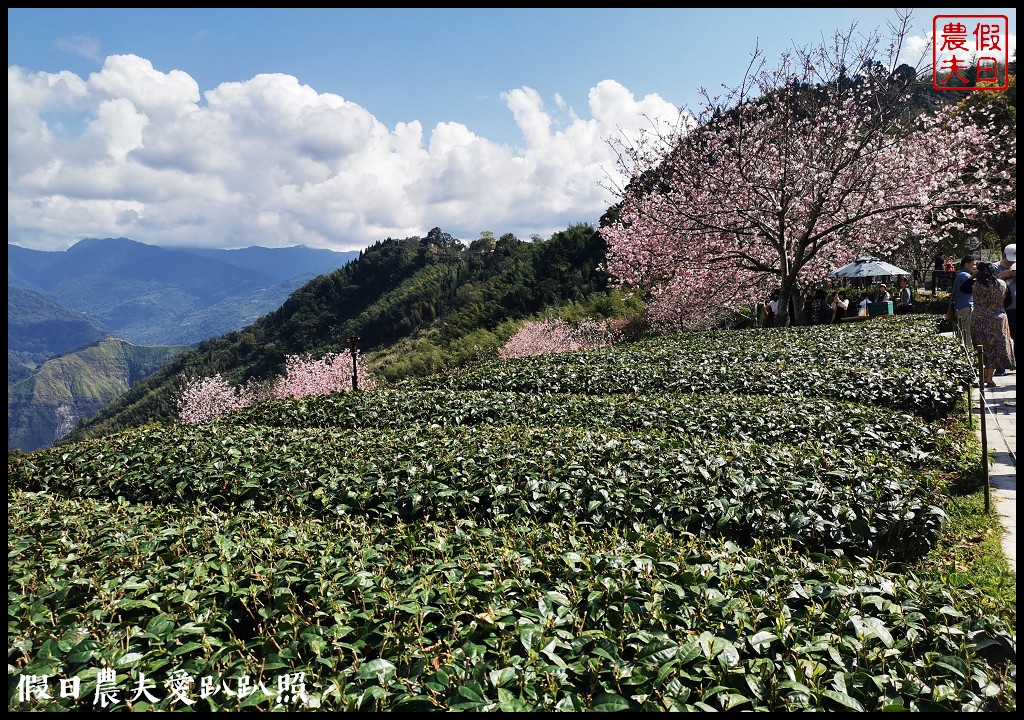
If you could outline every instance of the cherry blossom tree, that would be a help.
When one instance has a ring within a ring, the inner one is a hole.
[[[247,404],[245,398],[240,392],[218,373],[211,377],[191,377],[187,379],[175,400],[175,404],[180,422],[187,424],[197,424],[207,422],[224,414],[243,407]]]
[[[292,397],[298,398],[352,390],[352,350],[339,353],[330,353],[317,360],[309,356],[287,356],[285,374],[272,385],[272,395],[277,398]],[[356,361],[356,375],[358,387],[362,389],[371,389],[373,383],[357,350]]]
[[[561,319],[549,318],[525,322],[519,329],[502,347],[498,353],[499,358],[506,359],[606,347],[617,341],[619,334],[614,321],[610,320],[601,321],[590,319],[574,324]]]
[[[272,381],[260,381],[251,379],[241,387],[234,387],[219,374],[209,378],[193,377],[187,378],[174,402],[181,423],[194,424],[207,422],[227,413],[271,398],[302,397],[352,390],[352,349],[339,353],[332,353],[316,360],[308,355],[302,356],[294,355],[286,357],[285,375]],[[367,370],[360,354],[356,350],[356,376],[359,389],[368,390],[376,386],[376,382]]]
[[[917,70],[896,63],[910,22],[908,14],[892,25],[887,47],[878,32],[858,39],[853,30],[835,34],[833,42],[785,54],[771,70],[757,50],[742,84],[715,97],[703,89],[704,107],[691,125],[681,122],[667,132],[654,128],[636,145],[614,140],[629,185],[614,189],[621,200],[605,218],[601,232],[608,245],[606,269],[618,286],[644,293],[653,323],[676,327],[706,327],[728,310],[764,300],[772,290],[780,290],[780,302],[799,313],[803,288],[823,282],[828,272],[862,255],[880,255],[894,261],[891,251],[914,235],[936,245],[946,234],[963,231],[974,218],[1015,208],[1015,132],[981,113],[981,118],[952,105],[935,114],[915,117],[911,112]]]

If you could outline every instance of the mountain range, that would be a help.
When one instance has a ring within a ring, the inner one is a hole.
[[[359,251],[339,252],[302,247],[213,250],[197,248],[161,248],[122,238],[85,239],[64,251],[39,251],[8,244],[8,286],[40,292],[59,305],[83,313],[107,327],[116,336],[138,344],[160,345],[193,343],[243,327],[281,305],[290,293],[314,277],[342,266],[357,256]]]
[[[278,248],[251,247],[242,249],[162,248],[124,238],[84,239],[65,251],[39,251],[8,244],[8,330],[9,448],[29,450],[47,446],[80,421],[89,418],[132,383],[154,371],[163,362],[198,342],[243,328],[282,305],[291,293],[317,276],[344,266],[360,254],[302,247]],[[119,339],[119,343],[102,343],[106,339]]]
[[[8,446],[26,451],[48,447],[56,440],[66,435],[81,421],[92,417],[129,389],[136,382],[150,375],[173,357],[186,350],[187,346],[138,346],[120,339],[107,337],[79,350],[49,360],[34,374],[8,387]]]

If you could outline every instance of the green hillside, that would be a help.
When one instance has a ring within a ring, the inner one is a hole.
[[[33,375],[9,386],[8,405],[8,447],[29,451],[48,446],[71,431],[82,420],[92,417],[137,382],[186,349],[182,346],[138,346],[119,339],[107,338],[85,348],[50,359]]]
[[[99,322],[83,313],[65,307],[37,291],[8,285],[8,384],[21,380],[37,370],[41,364],[51,357],[79,348],[111,335],[111,331]]]
[[[522,241],[509,234],[496,239],[488,233],[466,246],[436,227],[425,238],[388,239],[370,246],[348,265],[318,277],[297,290],[277,309],[240,331],[210,339],[174,359],[65,438],[69,443],[174,416],[173,398],[184,375],[210,376],[219,373],[238,385],[250,378],[270,379],[282,373],[286,355],[322,355],[347,349],[349,337],[358,336],[371,372],[382,382],[421,376],[460,365],[494,351],[511,335],[518,321],[545,310],[570,303],[587,304],[595,314],[622,312],[624,308],[607,291],[606,278],[598,269],[604,257],[604,243],[595,228],[581,223],[544,240]]]

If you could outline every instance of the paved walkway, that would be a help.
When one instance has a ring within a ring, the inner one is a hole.
[[[1011,569],[1016,572],[1016,373],[1011,371],[1004,375],[995,377],[996,388],[984,388],[985,431],[988,448],[994,461],[989,467],[989,481],[992,505],[999,517],[1004,529],[1002,545]],[[975,428],[980,440],[982,432],[980,419],[981,393],[976,387],[973,393],[973,409]]]

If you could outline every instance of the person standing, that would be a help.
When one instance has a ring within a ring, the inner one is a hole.
[[[910,282],[909,278],[905,276],[901,276],[898,280],[898,284],[900,289],[896,304],[896,314],[908,314],[913,312],[913,298],[910,286]]]
[[[891,296],[887,290],[887,286],[883,284],[879,284],[877,292],[875,297],[874,302],[887,302],[891,300]]]
[[[849,301],[844,290],[834,294],[830,305],[832,313],[832,323],[841,323],[844,317],[846,317],[848,311]]]
[[[832,311],[827,300],[825,289],[819,288],[815,292],[811,300],[807,305],[806,310],[807,325],[827,324],[831,322],[832,318]]]
[[[998,269],[998,278],[1006,282],[1008,293],[1007,303],[1005,306],[1011,337],[1014,365],[1015,367],[1017,363],[1016,294],[1016,260],[1015,243],[1005,245]],[[997,371],[997,375],[1002,375],[1006,371]]]
[[[780,291],[775,289],[771,294],[766,302],[766,326],[772,327],[780,323],[777,319],[780,313]]]
[[[965,346],[969,351],[972,340],[971,326],[974,300],[972,292],[974,275],[977,271],[977,258],[973,255],[966,255],[961,259],[960,268],[953,279],[952,292],[952,299],[957,321],[958,331]]]
[[[987,388],[995,385],[993,378],[995,371],[1013,369],[1015,365],[1012,355],[1010,329],[1004,305],[1007,292],[1006,283],[997,277],[997,264],[989,262],[978,263],[972,291],[973,297],[972,336],[973,344],[982,346],[984,354],[984,383]]]
[[[932,276],[931,290],[933,295],[936,293],[939,288],[939,280],[945,269],[945,257],[940,253],[936,253],[934,260],[934,266]]]

